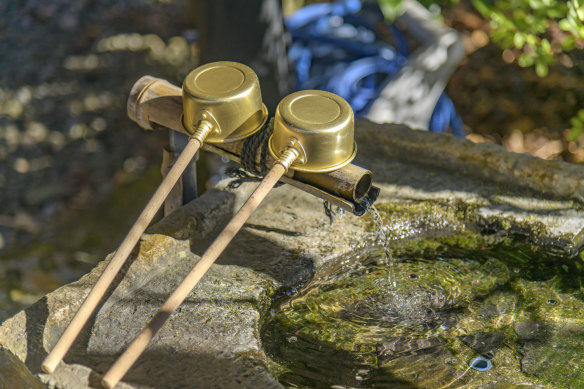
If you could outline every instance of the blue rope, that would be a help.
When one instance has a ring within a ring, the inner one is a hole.
[[[396,42],[396,49],[384,43],[378,35],[376,26],[386,22],[378,5],[369,3],[362,4],[360,0],[338,0],[331,3],[317,3],[303,7],[287,18],[285,23],[292,37],[292,44],[289,51],[289,57],[294,65],[297,90],[312,89],[328,90],[339,95],[348,101],[357,115],[365,115],[370,106],[379,96],[384,86],[406,63],[409,50],[405,37],[393,24],[388,25]],[[465,136],[462,120],[456,112],[453,102],[443,93],[437,103],[430,120],[429,131],[446,133],[450,127],[454,135]]]

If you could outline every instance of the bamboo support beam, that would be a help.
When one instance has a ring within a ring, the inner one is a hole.
[[[176,183],[173,188],[169,193],[167,197],[164,202],[164,215],[165,217],[179,208],[183,205],[183,187],[182,176]],[[175,162],[176,156],[174,152],[164,148],[161,169],[162,178],[166,177],[166,176],[174,164]]]
[[[281,181],[299,188],[353,213],[360,216],[366,211],[366,206],[362,202],[374,203],[380,190],[372,186],[372,177],[371,172],[355,165],[349,164],[337,170],[326,173],[309,173],[295,171],[283,176]],[[177,87],[162,79],[149,76],[144,76],[135,83],[131,91],[127,104],[128,116],[144,129],[153,130],[161,127],[184,133],[181,119],[183,111],[181,88]],[[243,141],[236,141],[228,143],[214,144],[205,143],[202,149],[216,153],[238,162],[243,145]],[[274,163],[274,159],[270,155],[267,162],[269,166]],[[255,160],[259,161],[259,154]]]

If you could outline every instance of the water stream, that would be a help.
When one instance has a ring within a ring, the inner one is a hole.
[[[388,266],[389,271],[390,287],[389,291],[395,291],[397,287],[395,268],[395,262],[390,249],[390,238],[388,234],[388,226],[384,225],[382,217],[376,206],[372,204],[366,209],[374,224],[376,239],[376,244],[380,245],[383,249]]]

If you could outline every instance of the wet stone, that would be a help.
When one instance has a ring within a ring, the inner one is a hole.
[[[431,337],[423,339],[411,339],[400,337],[389,341],[385,341],[377,346],[377,351],[381,364],[388,360],[396,358],[397,356],[412,355],[418,355],[424,352],[429,352],[428,350],[444,344],[444,340],[439,337]]]
[[[538,340],[550,335],[551,330],[550,323],[528,321],[524,322],[520,322],[515,325],[514,329],[518,336],[523,340]]]
[[[474,350],[480,354],[493,354],[498,348],[502,346],[504,339],[504,333],[498,332],[487,333],[483,333],[471,334],[466,336],[461,339],[466,345]]]
[[[537,328],[530,328],[523,340],[523,345],[520,350],[523,356],[521,360],[521,370],[549,382],[560,382],[567,387],[578,387],[584,378],[584,367],[581,362],[581,351],[584,346],[584,328],[583,324],[561,323],[538,323]],[[546,334],[542,337],[536,337],[535,333],[545,328]],[[529,325],[525,327],[533,327]]]

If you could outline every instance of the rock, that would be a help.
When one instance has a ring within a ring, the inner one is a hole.
[[[358,154],[356,163],[368,167],[373,171],[376,182],[381,183],[381,197],[378,202],[399,199],[432,201],[470,206],[476,222],[485,228],[527,236],[536,243],[555,246],[575,254],[584,242],[584,214],[578,209],[584,198],[584,169],[580,166],[558,161],[545,161],[523,154],[508,153],[500,146],[485,143],[477,144],[449,135],[410,130],[403,126],[374,124],[364,120],[358,120],[356,135],[358,144],[368,144],[368,150]]]
[[[488,186],[493,190],[492,182],[503,184],[506,188],[528,189],[553,196],[580,200],[584,198],[583,170],[581,166],[559,161],[548,161],[527,155],[506,152],[501,146],[487,143],[476,144],[463,139],[445,134],[414,132],[404,126],[375,124],[360,119],[358,124],[359,130],[356,138],[369,144],[376,149],[366,155],[361,152],[360,157],[374,156],[378,158],[386,154],[403,162],[417,163],[427,167],[459,173],[488,181],[478,187],[482,193]],[[432,179],[432,184],[439,184]],[[443,184],[448,184],[452,179]]]
[[[192,251],[188,240],[178,240],[168,236],[153,233],[144,236],[129,265],[90,325],[83,333],[54,375],[39,374],[39,366],[45,355],[54,345],[107,262],[103,262],[90,273],[77,282],[59,289],[4,323],[0,330],[1,342],[29,366],[49,387],[66,388],[92,388],[118,354],[134,337],[148,318],[182,279],[198,258]],[[197,301],[189,299],[169,322],[170,327],[161,332],[152,346],[127,378],[126,388],[165,387],[170,381],[177,387],[205,386],[210,381],[221,387],[280,387],[267,372],[257,339],[260,315],[269,305],[268,292],[277,286],[276,280],[259,272],[237,266],[217,265],[207,276],[205,281],[193,296]],[[193,226],[199,237],[205,238],[216,226],[199,220],[223,221],[231,211],[234,197],[228,193],[212,191],[188,207]]]
[[[344,215],[330,225],[320,199],[287,186],[274,189],[177,312],[173,314],[119,388],[204,387],[232,388],[281,387],[281,383],[310,386],[315,382],[330,385],[392,384],[442,385],[472,381],[505,385],[533,382],[523,371],[533,371],[527,359],[521,372],[511,347],[533,356],[541,350],[538,343],[531,344],[527,322],[565,321],[578,316],[579,300],[571,294],[579,284],[569,277],[579,270],[580,260],[571,254],[582,245],[580,219],[584,219],[584,211],[561,191],[553,195],[554,188],[536,186],[533,174],[525,183],[500,167],[525,164],[537,169],[539,163],[490,148],[494,164],[484,163],[481,173],[469,168],[469,157],[486,158],[469,142],[360,121],[356,132],[360,150],[358,163],[371,168],[382,191],[377,206],[383,225],[379,229],[370,216]],[[109,257],[78,281],[58,289],[0,325],[0,344],[25,365],[30,372],[51,388],[94,388],[102,375],[191,268],[222,227],[253,190],[254,184],[248,182],[236,190],[226,190],[226,181],[156,224],[145,233],[108,295],[54,375],[40,374],[39,364],[58,339],[105,266]],[[468,362],[484,348],[496,348],[491,371],[467,373]],[[423,155],[413,163],[418,143],[444,151],[433,154],[434,166]],[[556,179],[569,179],[568,174],[583,174],[584,168],[569,167],[564,176],[559,165],[555,166]],[[391,357],[378,364],[379,347],[393,344]],[[568,215],[561,232],[548,221]],[[542,378],[553,384],[555,375],[542,371]],[[581,333],[569,326],[575,345]]]
[[[567,294],[557,294],[546,284],[532,282],[518,281],[515,285],[516,289],[526,297],[522,307],[527,311],[532,313],[531,317],[520,317],[521,321],[517,322],[514,327],[515,333],[519,336],[521,345],[520,351],[522,355],[521,364],[521,370],[552,384],[560,383],[566,387],[579,387],[584,379],[584,368],[580,365],[581,351],[584,346],[584,304],[581,299]]]
[[[487,354],[493,355],[496,350],[501,346],[504,340],[504,334],[500,332],[496,331],[489,333],[481,333],[471,334],[466,336],[462,338],[462,341],[468,346],[480,354]]]
[[[9,351],[3,348],[0,348],[0,387],[5,388],[39,389],[43,389],[44,385],[29,371],[24,363]]]
[[[442,345],[444,342],[440,337],[432,337],[425,339],[411,339],[400,337],[398,337],[389,341],[385,341],[378,345],[377,350],[379,357],[386,360],[396,358],[394,357],[406,354],[417,355],[424,352],[429,349]]]

